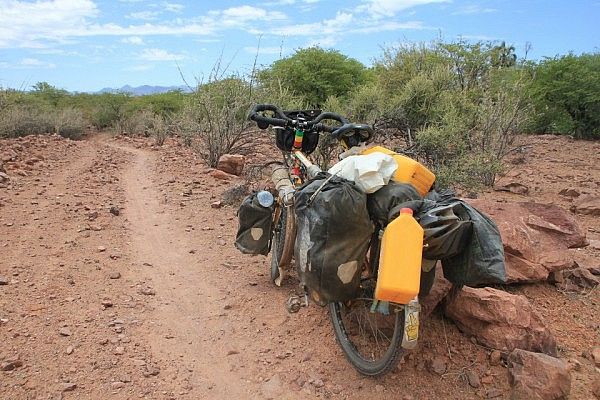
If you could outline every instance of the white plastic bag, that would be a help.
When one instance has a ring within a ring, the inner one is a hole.
[[[329,173],[354,182],[364,193],[373,193],[388,183],[391,178],[394,174],[397,168],[397,164],[392,156],[376,152],[366,155],[358,155],[350,156],[342,160],[329,169]]]

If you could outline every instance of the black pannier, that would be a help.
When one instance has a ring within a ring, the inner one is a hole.
[[[380,227],[384,227],[396,217],[396,215],[390,216],[390,213],[397,209],[398,213],[401,207],[409,207],[410,204],[414,204],[419,208],[421,203],[421,197],[415,188],[411,184],[403,183],[390,182],[375,192],[367,195],[367,205],[369,213],[374,222],[378,223]]]
[[[321,305],[336,301],[344,301],[355,298],[359,289],[361,271],[369,245],[373,229],[366,206],[366,194],[359,190],[352,182],[321,172],[317,177],[303,185],[295,194],[297,233],[295,248],[296,264],[301,283],[307,288],[312,298]]]
[[[243,201],[238,211],[239,225],[235,243],[237,249],[246,254],[257,254],[268,255],[270,248],[270,244],[274,206],[272,203],[268,208],[263,206],[258,202],[257,191],[246,197]]]

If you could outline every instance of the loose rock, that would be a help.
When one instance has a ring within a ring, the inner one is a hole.
[[[550,272],[570,268],[574,265],[573,255],[567,251],[568,248],[581,247],[587,244],[585,234],[575,219],[567,211],[556,205],[527,202],[515,203],[504,203],[482,200],[471,200],[471,204],[492,217],[498,226],[503,241],[506,259],[506,270],[508,282],[525,282],[546,280]]]
[[[5,371],[10,371],[23,366],[23,364],[21,360],[15,359],[8,359],[10,360],[5,360],[0,363],[0,370]]]
[[[63,327],[59,329],[59,334],[62,336],[71,336],[72,333],[71,333],[70,329],[66,327]]]
[[[451,289],[452,285],[449,281],[444,278],[442,268],[436,267],[434,282],[430,291],[428,294],[419,299],[421,308],[420,315],[423,318],[427,318],[433,311],[440,302],[444,299]]]
[[[155,291],[153,288],[149,287],[143,287],[140,289],[140,293],[144,295],[153,296],[157,293]]]
[[[502,355],[500,351],[496,350],[493,350],[490,354],[489,358],[490,364],[490,365],[495,366],[500,365],[502,359]]]
[[[121,276],[120,272],[116,271],[118,272],[113,272],[109,274],[109,278],[112,279],[117,279],[121,278]]]
[[[573,188],[564,188],[558,193],[561,195],[567,197],[575,198],[580,196],[581,194],[579,191]]]
[[[445,358],[440,356],[436,356],[431,360],[427,363],[427,366],[429,371],[439,375],[443,375],[446,371],[447,367],[446,359]]]
[[[223,171],[217,169],[211,171],[210,174],[213,178],[221,180],[230,180],[236,177],[234,176],[236,175],[229,174]]]
[[[543,354],[530,352],[520,349],[516,349],[508,357],[510,380],[512,388],[511,398],[516,399],[540,399],[555,400],[568,398],[571,387],[571,377],[565,362],[559,359]]]
[[[69,392],[73,391],[77,388],[77,384],[73,383],[63,383],[62,387],[62,391],[65,392]]]
[[[447,297],[444,310],[447,316],[453,320],[461,331],[469,335],[475,336],[479,342],[486,346],[503,351],[511,351],[516,348],[539,351],[552,355],[557,353],[556,342],[552,334],[543,321],[541,317],[533,308],[526,297],[512,294],[492,288],[476,288],[464,287],[461,290]]]
[[[227,173],[239,176],[242,172],[244,167],[245,161],[245,157],[242,155],[237,155],[225,154],[220,157],[217,165],[217,169]]]
[[[571,210],[577,213],[587,215],[596,216],[600,216],[600,196],[587,195],[589,196],[582,196],[575,202],[571,208]]]
[[[480,380],[478,375],[475,371],[471,370],[467,370],[466,373],[467,380],[470,386],[474,388],[479,388],[481,385]]]

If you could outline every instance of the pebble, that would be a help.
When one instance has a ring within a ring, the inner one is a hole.
[[[501,352],[497,350],[493,350],[490,354],[489,359],[490,365],[495,366],[500,365],[500,364],[502,357]]]
[[[150,287],[143,287],[140,289],[140,293],[144,295],[149,295],[154,296],[156,293],[154,289]]]
[[[65,392],[69,392],[73,391],[77,388],[77,384],[73,383],[63,383],[62,387],[62,391]]]
[[[23,364],[21,360],[15,359],[13,360],[7,360],[3,361],[0,365],[0,370],[5,371],[10,371],[20,367],[22,367]]]
[[[116,355],[120,355],[124,354],[125,350],[124,347],[120,346],[117,346],[114,351],[115,356]]]
[[[1,276],[0,277],[0,285],[8,285],[9,283],[9,279],[5,277]]]
[[[496,388],[492,388],[486,392],[486,398],[490,399],[493,398],[501,397],[503,394],[502,390]]]
[[[71,336],[72,334],[69,328],[65,327],[59,329],[59,334],[62,336]]]
[[[98,246],[97,250],[100,252],[104,252],[106,251],[106,247],[104,246]]]
[[[109,274],[109,278],[112,279],[117,279],[121,278],[121,276],[120,272],[113,272]]]
[[[66,349],[66,354],[69,355],[70,355],[74,352],[74,348],[72,346],[68,346]]]
[[[472,370],[467,370],[466,374],[469,385],[474,388],[479,388],[481,385],[479,377],[477,373]]]
[[[115,381],[117,382],[112,382],[111,385],[112,389],[120,389],[124,387],[125,387],[125,383],[124,383],[120,381]]]
[[[146,377],[155,376],[159,374],[160,373],[160,369],[158,367],[150,366],[149,367],[148,364],[143,372],[143,376]]]
[[[438,356],[431,360],[428,366],[430,371],[435,373],[439,375],[443,375],[446,371],[447,366],[444,358]]]

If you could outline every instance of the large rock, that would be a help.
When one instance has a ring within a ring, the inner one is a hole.
[[[577,213],[582,214],[596,216],[600,216],[600,196],[586,195],[581,197],[575,202],[571,208],[571,210]]]
[[[491,216],[498,226],[502,237],[505,251],[507,282],[522,282],[546,280],[551,272],[569,268],[574,264],[573,257],[567,248],[580,247],[587,245],[585,234],[576,221],[567,211],[556,205],[526,202],[512,203],[503,203],[485,200],[469,200],[473,206]]]
[[[524,296],[511,294],[503,291],[491,288],[474,288],[464,287],[446,297],[444,310],[446,315],[454,321],[460,330],[467,334],[474,336],[483,345],[496,349],[509,352],[517,348],[542,352],[552,355],[556,355],[557,351],[555,339],[540,316]]]
[[[225,154],[220,157],[217,165],[217,169],[225,172],[231,174],[238,176],[242,173],[245,163],[245,158],[241,155],[237,155]]]
[[[439,267],[435,267],[435,276],[433,284],[428,294],[419,299],[421,307],[421,318],[427,318],[431,314],[436,307],[446,296],[450,291],[452,284],[444,278],[442,268],[438,266]]]
[[[511,399],[518,400],[542,399],[543,400],[556,400],[567,399],[571,388],[571,377],[567,367],[567,363],[559,359],[543,354],[530,352],[520,349],[516,349],[508,356],[508,365],[510,377],[510,381],[512,388]]]
[[[600,282],[600,278],[597,277],[588,269],[581,267],[569,270],[557,271],[550,274],[549,280],[562,290],[571,291],[579,291],[596,287]]]

